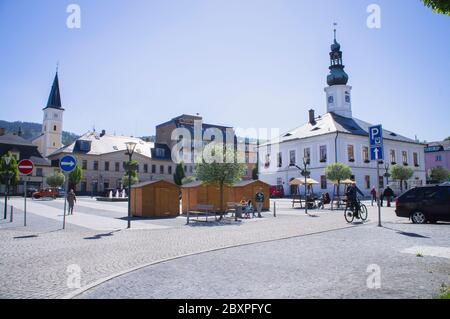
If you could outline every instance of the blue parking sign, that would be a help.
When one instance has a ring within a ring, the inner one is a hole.
[[[377,125],[375,126],[369,127],[369,140],[370,148],[371,160],[374,161],[380,161],[384,160],[383,139],[383,132],[382,125]]]
[[[69,155],[67,155],[60,159],[60,169],[65,172],[68,173],[73,171],[76,167],[76,160],[73,156]]]
[[[382,146],[383,144],[383,132],[382,125],[376,125],[378,126],[373,126],[369,128],[369,134],[370,146],[373,147]]]

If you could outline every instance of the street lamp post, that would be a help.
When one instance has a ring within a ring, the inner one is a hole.
[[[128,227],[126,228],[130,229],[131,227],[131,174],[132,170],[131,165],[132,157],[134,153],[137,143],[133,142],[127,142],[126,145],[127,152],[125,154],[129,156],[129,160],[127,172],[128,172]]]
[[[9,171],[5,171],[4,176],[6,180],[5,189],[5,198],[4,215],[4,219],[7,219],[7,204],[9,192],[9,188],[10,180],[14,174],[8,170]],[[8,169],[13,156],[9,155],[4,158],[4,160],[7,167],[8,165]]]
[[[389,178],[391,175],[389,172],[389,164],[386,164],[385,167],[385,175],[384,175],[386,178],[386,186],[389,185]]]
[[[307,157],[304,157],[303,160],[303,168],[300,167],[295,164],[292,164],[289,166],[298,168],[301,172],[301,175],[304,176],[305,180],[304,179],[305,191],[305,214],[308,214],[308,197],[307,199],[308,193],[307,195],[308,190],[308,186],[307,181],[309,174],[308,170],[307,172],[307,167],[309,160]]]

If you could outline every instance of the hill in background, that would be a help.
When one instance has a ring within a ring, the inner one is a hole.
[[[28,140],[31,140],[41,135],[42,129],[42,125],[37,123],[26,122],[14,121],[16,122],[11,122],[0,120],[0,127],[5,129],[6,133],[11,133],[13,134],[18,132],[20,127],[22,133],[22,137]],[[71,143],[79,137],[79,135],[69,132],[63,131],[62,136],[62,141],[63,145],[67,145]]]

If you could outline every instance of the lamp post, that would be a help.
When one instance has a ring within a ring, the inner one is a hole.
[[[130,229],[131,227],[131,175],[132,169],[130,164],[132,160],[132,157],[134,153],[137,143],[133,142],[129,142],[125,143],[127,151],[125,154],[129,156],[129,161],[127,169],[128,175],[128,227],[126,228]]]
[[[11,155],[7,155],[4,159],[6,165],[8,170],[7,169],[4,173],[4,178],[6,179],[5,192],[5,198],[4,215],[4,219],[7,219],[7,199],[8,201],[9,188],[10,180],[14,174],[13,172],[9,171],[9,166],[12,159],[12,157]]]
[[[308,214],[308,197],[307,199],[308,193],[307,195],[308,190],[308,186],[307,182],[308,176],[311,174],[307,171],[307,167],[309,160],[307,157],[304,157],[303,160],[303,168],[300,167],[295,164],[290,164],[290,167],[295,167],[301,171],[301,175],[305,178],[304,182],[305,188],[305,214]]]
[[[385,172],[384,176],[386,177],[386,186],[389,185],[389,179],[391,175],[389,172],[389,164],[386,164],[385,167]]]

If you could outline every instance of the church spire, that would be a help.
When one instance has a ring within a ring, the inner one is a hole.
[[[337,41],[336,34],[336,27],[334,30],[334,41],[331,46],[330,59],[330,73],[327,78],[327,82],[329,86],[338,85],[347,85],[349,78],[344,70],[345,66],[343,64],[341,46]],[[335,26],[337,25],[335,22]]]
[[[58,73],[58,69],[57,69],[53,83],[52,87],[47,104],[46,108],[53,108],[60,109],[62,108],[60,92],[59,85]]]

